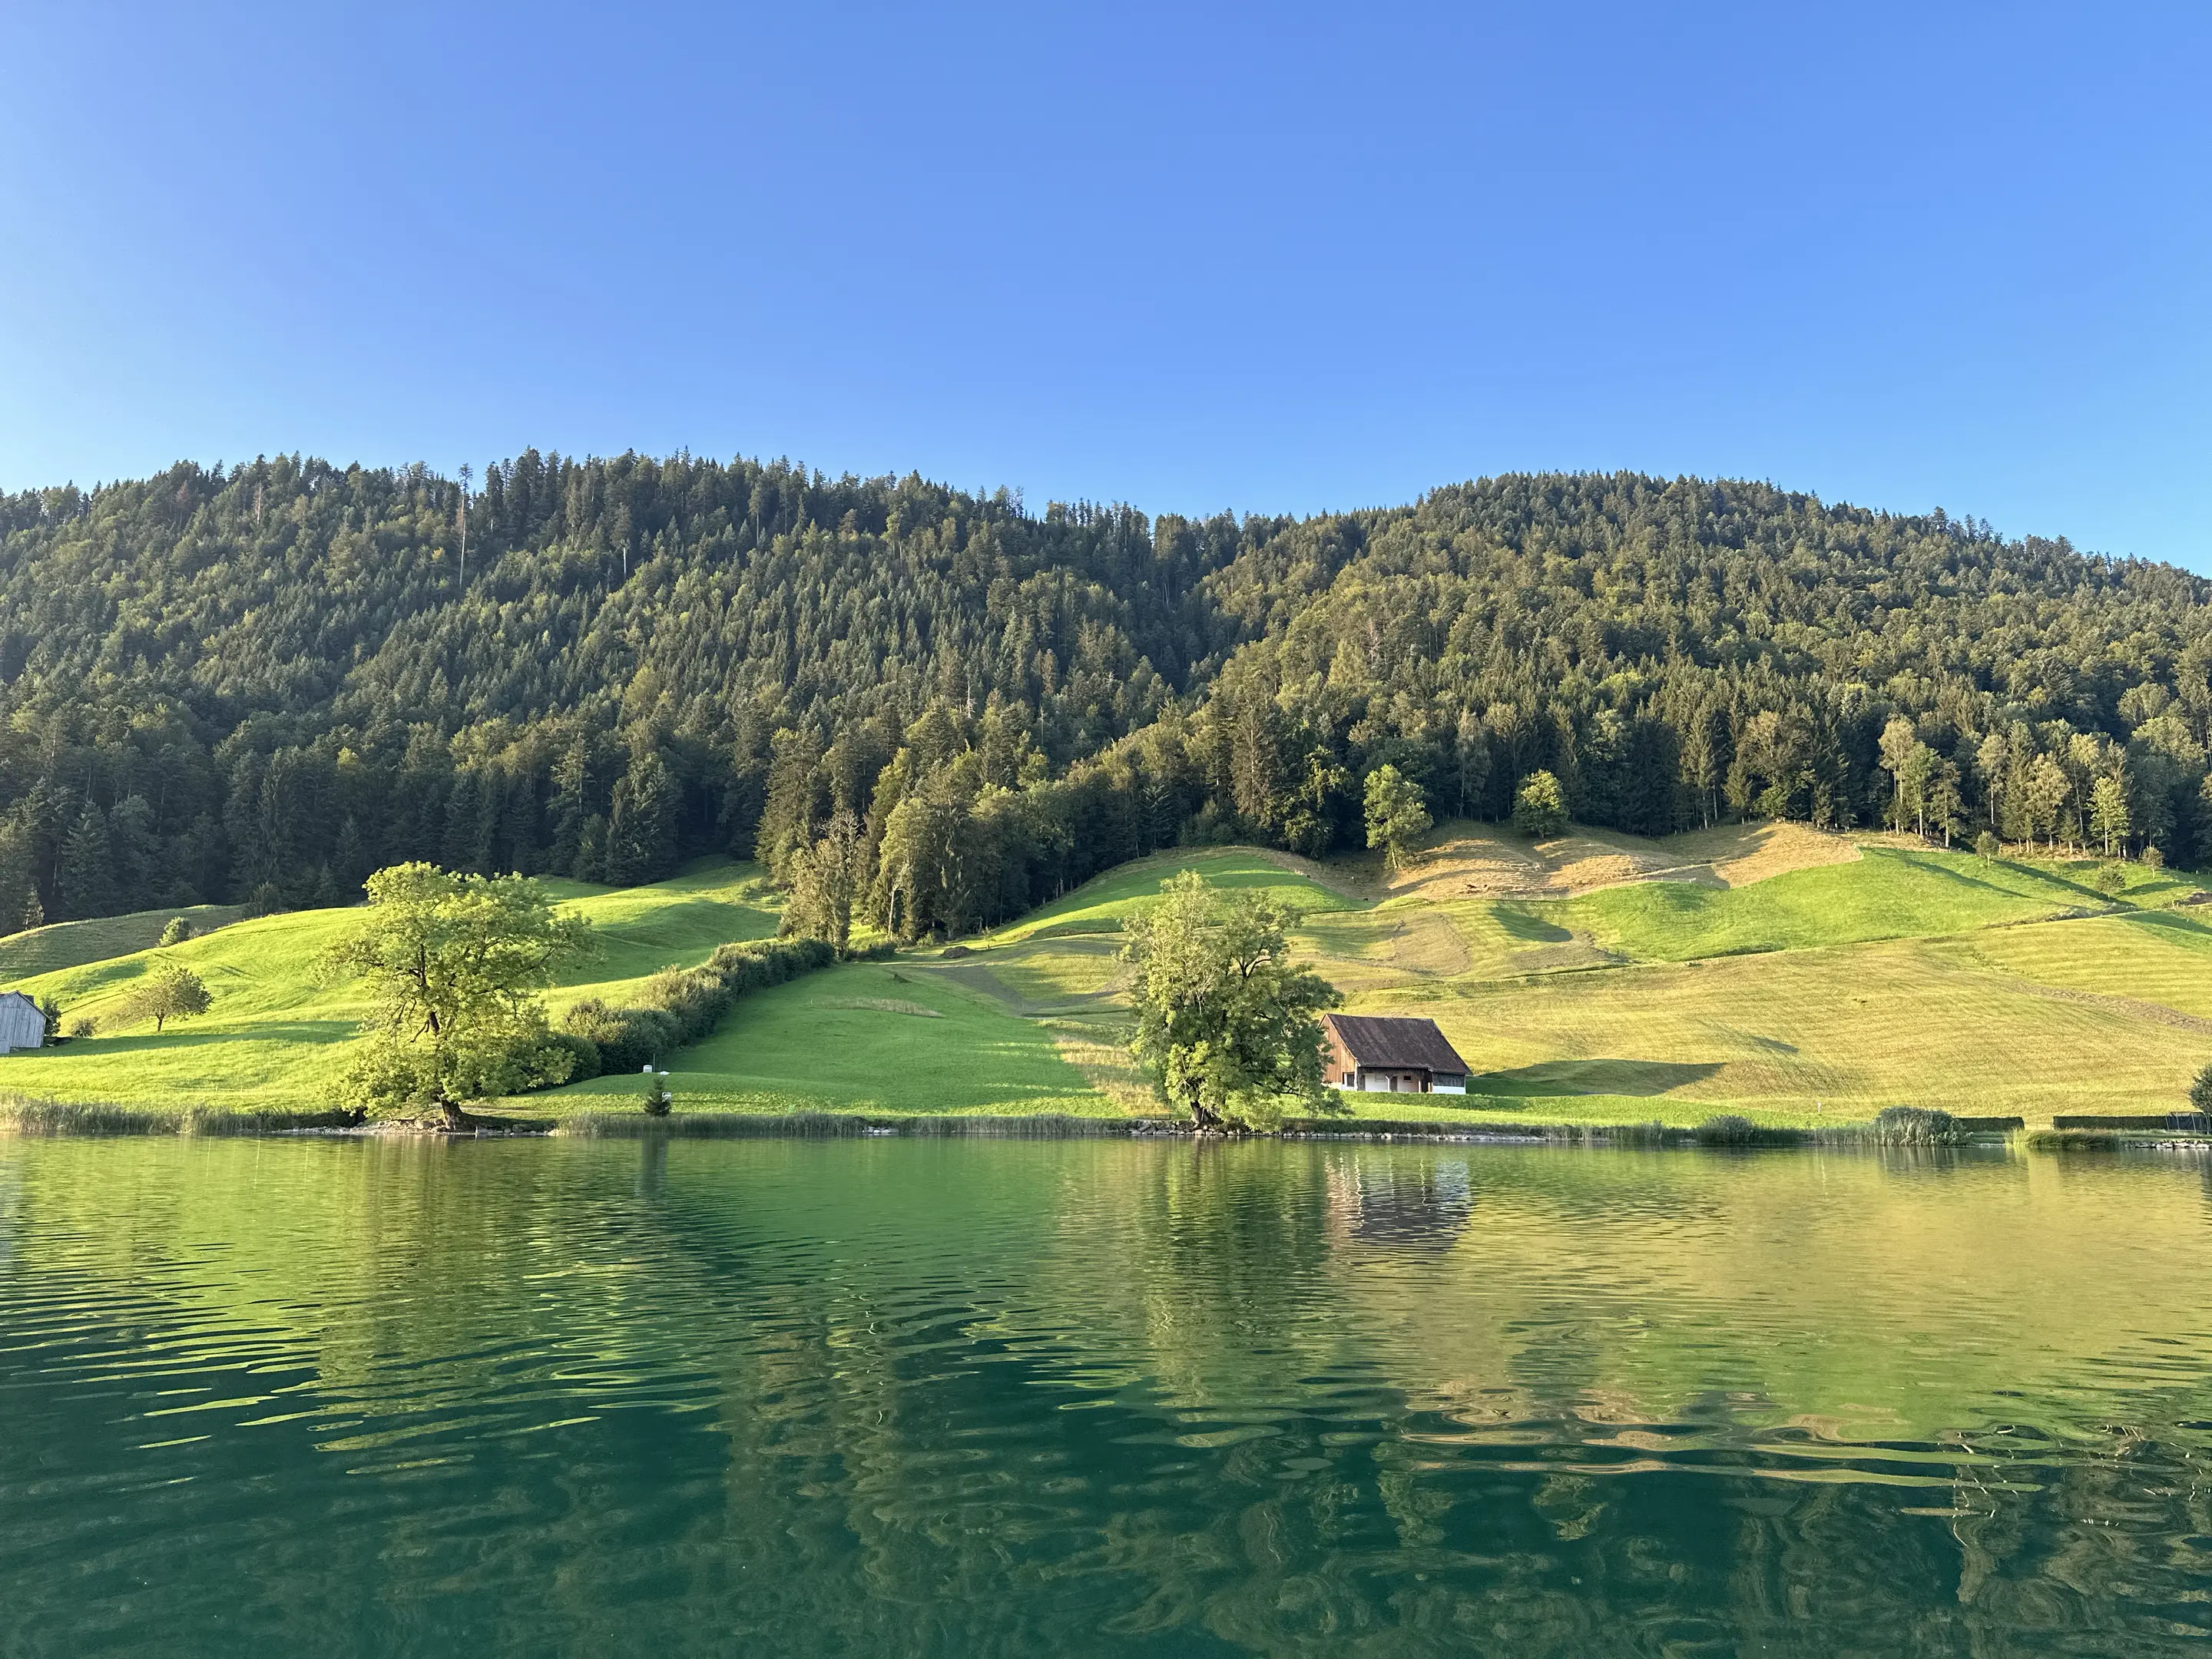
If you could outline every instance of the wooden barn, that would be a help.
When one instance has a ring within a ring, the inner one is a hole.
[[[1465,1093],[1468,1068],[1431,1019],[1423,1018],[1329,1014],[1323,1014],[1325,1080],[1334,1087],[1358,1091]]]
[[[0,1054],[18,1048],[40,1048],[45,1042],[46,1021],[34,1000],[21,992],[0,993]]]

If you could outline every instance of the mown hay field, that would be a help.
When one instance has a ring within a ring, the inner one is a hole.
[[[1386,876],[1371,858],[1321,866],[1249,848],[1191,849],[1126,865],[994,934],[883,961],[847,963],[744,1000],[709,1039],[666,1060],[679,1111],[1152,1115],[1161,1109],[1126,1056],[1127,969],[1118,959],[1121,921],[1187,867],[1223,887],[1268,891],[1294,915],[1294,943],[1358,1012],[1433,1016],[1474,1068],[1468,1097],[1366,1096],[1345,1103],[1364,1117],[1690,1125],[1723,1111],[1778,1127],[1850,1123],[1899,1103],[2047,1123],[2054,1114],[2166,1111],[2212,1054],[2212,915],[2191,876],[2129,867],[2123,891],[2108,893],[2092,864],[1996,859],[1762,825],[1654,842],[1579,835],[1533,848],[1486,826],[1444,825],[1436,860]],[[98,1036],[0,1060],[0,1091],[29,1097],[144,1105],[324,1109],[364,1012],[355,987],[321,981],[315,959],[358,912],[313,911],[233,923],[181,945],[62,967],[15,982],[103,1025]],[[720,943],[773,933],[776,901],[753,866],[721,865],[632,890],[553,884],[597,929],[600,951],[550,995],[556,1013],[584,995],[624,1004],[656,970],[700,963]],[[216,996],[210,1015],[161,1035],[107,1023],[123,993],[161,956],[192,966]],[[501,1103],[524,1117],[617,1107],[639,1080],[611,1076]],[[125,945],[158,935],[164,915],[96,924]],[[1480,859],[1514,878],[1461,880]]]

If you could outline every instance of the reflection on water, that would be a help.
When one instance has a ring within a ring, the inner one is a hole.
[[[2212,1540],[2212,1218],[2195,1161],[1644,1153],[1389,1146],[908,1141],[462,1145],[156,1141],[0,1143],[0,1589],[10,1653],[1528,1654],[2175,1652],[2203,1647]]]
[[[1473,1191],[1466,1158],[1448,1156],[1387,1159],[1344,1159],[1328,1172],[1332,1206],[1352,1239],[1379,1245],[1444,1250],[1458,1239],[1472,1212]]]

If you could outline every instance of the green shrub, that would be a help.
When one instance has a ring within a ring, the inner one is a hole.
[[[2212,1063],[2209,1063],[2197,1073],[2190,1088],[2189,1097],[2192,1109],[2200,1113],[2212,1114]]]
[[[1744,1146],[1753,1144],[1758,1139],[1759,1130],[1749,1120],[1738,1115],[1724,1114],[1710,1118],[1700,1124],[1692,1132],[1693,1139],[1701,1146]]]
[[[159,947],[169,947],[189,940],[194,936],[191,923],[181,915],[171,919],[165,927],[158,940]]]
[[[1976,854],[1985,860],[1995,860],[2002,855],[2002,845],[1998,836],[1990,830],[1984,830],[1977,837],[1974,844]]]
[[[620,1032],[620,1014],[599,997],[581,999],[571,1006],[562,1018],[562,1032],[602,1046],[618,1038]]]
[[[591,1043],[599,1057],[596,1067],[576,1076],[630,1073],[663,1062],[677,1050],[708,1036],[741,996],[829,965],[836,960],[836,951],[825,941],[809,939],[783,939],[722,945],[699,967],[663,970],[647,981],[645,1005],[615,1010],[596,997],[578,1001],[562,1018],[562,1036]]]
[[[603,1068],[602,1052],[598,1043],[591,1038],[569,1030],[562,1030],[550,1034],[553,1044],[566,1050],[573,1058],[568,1080],[573,1082],[586,1080],[601,1075]]]
[[[1950,1113],[1942,1110],[1899,1106],[1884,1109],[1875,1118],[1869,1137],[1879,1144],[1892,1146],[1958,1146],[1965,1143],[1968,1136]]]

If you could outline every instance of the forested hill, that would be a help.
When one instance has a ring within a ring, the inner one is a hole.
[[[1528,773],[1553,771],[1582,819],[1653,833],[1734,814],[2101,842],[2193,860],[2212,855],[2204,754],[2212,714],[2212,591],[2175,568],[2080,556],[2062,543],[2003,541],[1972,521],[1881,514],[1749,483],[1585,476],[1510,477],[1437,490],[1413,507],[1322,517],[1187,520],[969,495],[914,478],[836,481],[781,463],[566,459],[527,453],[464,490],[437,476],[285,459],[0,499],[0,926],[198,901],[327,902],[397,858],[642,881],[702,851],[762,852],[782,875],[836,865],[860,903],[902,931],[956,931],[1014,912],[1109,865],[1175,840],[1254,838],[1316,852],[1359,841],[1362,778],[1388,763],[1419,780],[1436,811],[1500,816]]]

